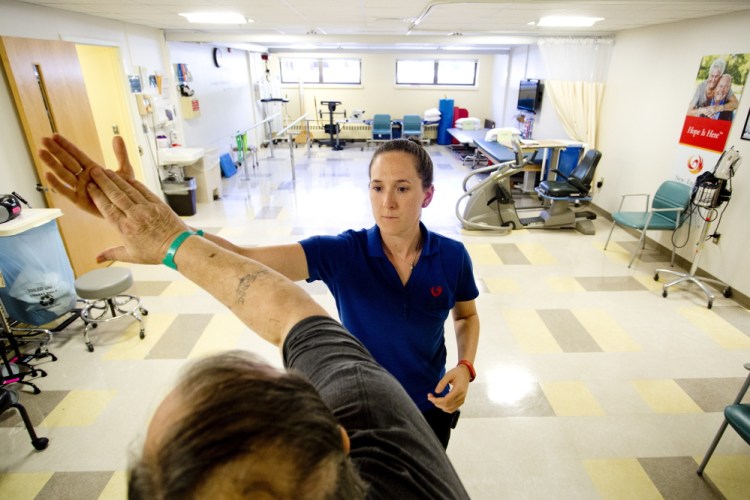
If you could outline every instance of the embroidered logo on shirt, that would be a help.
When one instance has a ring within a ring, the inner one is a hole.
[[[430,291],[432,296],[434,297],[438,297],[441,295],[442,295],[443,290],[441,286],[437,285],[435,286],[433,286]]]

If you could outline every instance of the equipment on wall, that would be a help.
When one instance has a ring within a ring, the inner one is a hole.
[[[664,273],[676,276],[676,279],[664,284],[662,288],[662,296],[666,298],[670,287],[683,283],[692,283],[698,286],[705,294],[708,300],[707,307],[711,310],[715,296],[705,284],[710,283],[722,289],[723,296],[729,298],[732,293],[731,287],[725,283],[717,279],[696,276],[701,254],[706,242],[710,240],[718,244],[721,235],[718,230],[723,214],[727,207],[732,195],[732,180],[741,163],[741,157],[738,151],[733,146],[723,152],[712,172],[706,172],[698,177],[693,187],[691,203],[703,220],[701,231],[696,243],[695,256],[689,272],[684,274],[670,269],[656,269],[653,280],[658,281],[660,274]],[[714,220],[718,220],[713,232],[709,234],[710,225]],[[720,213],[718,208],[723,204],[725,204]]]

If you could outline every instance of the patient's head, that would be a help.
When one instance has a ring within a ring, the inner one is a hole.
[[[731,88],[732,78],[730,74],[725,74],[721,76],[721,77],[715,91],[714,98],[717,101],[723,101],[727,96]]]
[[[291,499],[364,498],[364,486],[348,458],[348,438],[314,388],[301,376],[272,368],[246,352],[233,351],[197,362],[185,374],[177,386],[165,399],[154,416],[148,430],[142,456],[132,468],[129,480],[129,498],[287,498]]]

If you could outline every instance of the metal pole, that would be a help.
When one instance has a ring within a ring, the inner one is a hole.
[[[274,158],[273,137],[272,126],[271,121],[267,123],[268,128],[268,132],[269,150],[269,154],[268,158]]]
[[[290,157],[292,177],[293,181],[296,181],[295,169],[294,156],[294,142],[293,137],[291,133],[289,133],[288,138],[289,147],[290,153]]]

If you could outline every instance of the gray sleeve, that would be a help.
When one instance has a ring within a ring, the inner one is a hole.
[[[373,359],[365,347],[335,320],[325,317],[312,317],[302,321],[292,329],[284,343],[283,354],[285,366],[306,376],[349,434],[351,442],[351,457],[362,477],[370,486],[369,498],[469,498],[442,447],[420,412],[399,383]]]
[[[704,81],[697,87],[692,98],[688,109],[691,110],[696,108],[701,107],[701,100],[704,94],[705,94],[705,90],[706,82]]]

